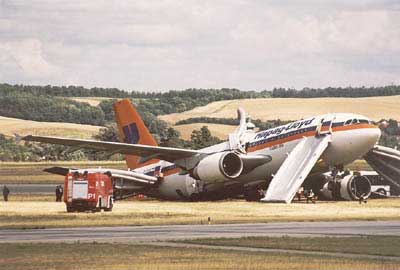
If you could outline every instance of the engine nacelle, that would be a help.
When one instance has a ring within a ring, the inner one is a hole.
[[[334,180],[329,176],[324,176],[328,181],[325,183],[320,191],[320,193],[324,198],[334,200],[358,200],[362,197],[363,198],[368,198],[371,194],[371,184],[367,177],[360,175],[354,175],[350,174],[338,179]]]
[[[223,152],[221,153],[217,153],[206,157],[200,161],[193,171],[194,178],[201,180],[207,183],[219,181],[229,179],[234,179],[240,176],[242,172],[244,167],[243,162],[239,155],[233,152]]]

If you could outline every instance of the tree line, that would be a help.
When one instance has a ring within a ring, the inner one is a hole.
[[[99,97],[122,98],[151,99],[161,99],[169,101],[175,99],[188,99],[196,100],[201,104],[207,104],[214,101],[238,99],[251,98],[265,98],[269,97],[276,98],[304,98],[327,97],[363,97],[400,95],[400,85],[392,85],[373,87],[368,87],[364,86],[358,87],[339,87],[311,88],[307,87],[302,89],[288,88],[275,88],[271,90],[253,91],[244,91],[234,88],[208,89],[196,88],[191,88],[184,90],[170,90],[165,92],[145,91],[129,91],[116,88],[101,88],[99,87],[87,88],[80,86],[54,86],[12,85],[4,83],[0,85],[0,92],[17,91],[21,93],[30,93],[34,95],[42,95],[68,97]]]
[[[272,90],[271,95],[272,98],[307,98],[330,97],[344,97],[348,98],[355,97],[362,97],[383,96],[387,96],[400,95],[400,85],[387,85],[389,86],[375,87],[343,87],[345,88],[340,87],[334,88],[335,87],[319,88],[303,88],[302,90],[298,90],[290,88],[287,89],[283,88],[276,88]]]

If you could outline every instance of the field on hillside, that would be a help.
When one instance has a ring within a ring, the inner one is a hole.
[[[112,161],[71,161],[69,162],[0,162],[0,184],[48,184],[61,184],[63,180],[62,176],[51,174],[43,171],[43,169],[55,166],[73,168],[92,168],[101,167],[105,168],[126,169],[125,161],[120,161],[116,162]]]
[[[212,202],[175,202],[151,200],[137,201],[116,201],[112,212],[90,213],[66,213],[65,203],[60,203],[45,201],[13,201],[6,202],[0,201],[0,228],[37,228],[60,227],[92,226],[147,225],[186,224],[206,224],[209,216],[213,224],[224,223],[243,223],[289,221],[333,221],[356,220],[400,220],[400,199],[377,199],[369,200],[367,204],[360,204],[356,201],[325,202],[319,201],[315,204],[307,204],[303,201],[290,204],[268,204],[257,202],[247,202],[243,200],[231,200]]]
[[[374,120],[387,119],[400,119],[400,112],[399,108],[400,100],[400,96],[388,96],[386,97],[348,98],[316,98],[312,99],[280,98],[250,99],[222,101],[214,102],[202,107],[198,107],[186,112],[159,116],[159,118],[170,123],[174,123],[180,120],[196,117],[203,117],[236,118],[237,114],[236,111],[238,107],[243,107],[252,119],[273,120],[277,119],[286,120],[294,120],[320,114],[338,112],[345,112],[362,114]]]
[[[181,138],[186,140],[190,140],[190,137],[193,130],[200,130],[203,126],[207,126],[213,136],[215,136],[223,140],[226,140],[229,133],[233,132],[235,130],[236,126],[230,125],[217,124],[207,123],[192,123],[194,124],[177,125],[172,127],[175,129],[179,131],[181,135]]]
[[[4,134],[8,136],[14,136],[14,134],[25,135],[31,134],[35,135],[52,136],[60,136],[78,138],[85,138],[87,139],[98,133],[100,126],[87,125],[70,123],[58,122],[42,122],[26,120],[4,117],[0,116],[0,133]]]
[[[107,100],[111,99],[113,98],[103,97],[66,97],[66,98],[79,102],[85,102],[92,106],[97,106],[102,102],[100,101]]]

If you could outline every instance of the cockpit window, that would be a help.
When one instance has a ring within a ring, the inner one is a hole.
[[[353,119],[352,122],[352,124],[358,124],[359,122],[359,120],[357,119]]]
[[[361,119],[360,118],[359,123],[365,124],[369,124],[369,121],[366,119]]]
[[[346,121],[345,124],[345,125],[349,125],[352,121],[352,119],[350,119]]]

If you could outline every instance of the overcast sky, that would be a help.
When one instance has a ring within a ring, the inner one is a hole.
[[[268,0],[252,1],[199,1],[184,0],[180,1],[98,1],[32,1],[0,0],[0,81],[13,84],[58,85],[82,85],[88,87],[116,87],[128,90],[166,90],[173,89],[234,87],[245,90],[261,90],[276,87],[287,87],[368,86],[377,86],[391,84],[400,84],[400,0],[390,1],[347,0],[335,1],[305,0],[301,1]]]

